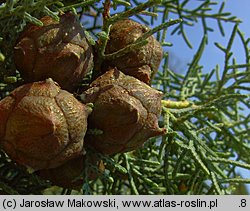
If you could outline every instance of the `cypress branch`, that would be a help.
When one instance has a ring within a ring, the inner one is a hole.
[[[7,156],[4,152],[0,151],[0,193],[17,194],[40,194],[44,193],[71,194],[75,193],[86,194],[232,194],[232,189],[238,184],[245,184],[250,183],[249,178],[242,178],[237,175],[236,167],[250,169],[249,149],[250,140],[249,127],[250,117],[249,110],[250,106],[249,93],[249,66],[250,60],[249,45],[250,39],[241,31],[238,18],[225,11],[226,1],[220,4],[209,0],[199,2],[192,8],[188,7],[190,0],[182,1],[177,0],[163,1],[156,0],[140,1],[136,0],[126,1],[121,0],[53,1],[49,0],[37,1],[8,1],[0,4],[0,99],[4,98],[14,89],[24,82],[13,61],[13,48],[20,33],[28,23],[42,25],[40,18],[46,14],[58,21],[60,12],[74,11],[82,22],[89,34],[88,38],[99,56],[95,70],[101,65],[102,59],[113,60],[128,52],[140,48],[147,43],[147,38],[154,34],[164,47],[164,56],[161,67],[152,82],[152,86],[163,92],[162,107],[162,113],[159,122],[162,128],[167,128],[167,133],[163,136],[149,139],[143,146],[131,152],[109,156],[88,149],[90,153],[94,154],[105,163],[105,171],[101,173],[99,168],[89,164],[89,160],[85,160],[87,167],[83,173],[84,179],[81,190],[75,191],[51,186],[50,181],[45,181],[38,177],[35,172],[30,172],[25,168],[18,165]],[[105,50],[111,25],[124,18],[130,18],[138,20],[151,28],[132,44],[112,54],[105,54]],[[192,47],[187,28],[196,27],[200,22],[204,32],[200,36],[200,44],[188,66],[183,73],[171,69],[169,52],[175,43],[169,43],[169,36],[180,35],[189,47]],[[210,71],[205,71],[206,67],[201,66],[200,61],[204,54],[204,50],[208,43],[210,33],[217,33],[210,25],[210,20],[216,20],[221,34],[225,34],[224,26],[228,24],[235,25],[226,46],[217,42],[213,43],[224,55],[224,67],[217,65]],[[237,38],[244,49],[244,59],[239,63],[232,49]],[[88,130],[88,135],[99,135],[103,132],[98,129]],[[101,174],[98,178],[92,179],[87,176],[90,171]],[[83,81],[88,85],[91,78],[91,73],[89,77]],[[169,20],[173,16],[178,19]]]

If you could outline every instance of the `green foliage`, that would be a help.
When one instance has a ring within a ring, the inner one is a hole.
[[[245,38],[238,24],[240,20],[224,10],[224,2],[219,7],[219,11],[215,12],[213,8],[219,3],[209,0],[200,1],[195,8],[190,9],[188,0],[150,0],[141,2],[136,0],[127,1],[119,0],[107,1],[88,0],[84,1],[17,0],[0,4],[0,85],[1,99],[22,82],[21,78],[13,62],[13,47],[18,36],[28,22],[41,25],[39,18],[44,15],[49,15],[56,19],[59,13],[70,10],[78,14],[91,37],[92,41],[97,40],[95,45],[100,59],[95,65],[94,71],[100,67],[101,60],[105,58],[114,59],[118,56],[146,44],[145,39],[154,33],[163,46],[169,46],[173,45],[167,42],[167,33],[172,36],[181,35],[188,46],[193,47],[186,32],[186,27],[196,27],[199,20],[203,27],[203,38],[193,58],[184,74],[180,74],[169,68],[169,57],[166,51],[161,67],[154,79],[153,86],[164,92],[164,98],[162,102],[162,116],[159,121],[161,126],[166,128],[168,133],[164,136],[148,140],[143,147],[135,151],[108,157],[98,154],[105,164],[107,168],[98,179],[91,180],[86,176],[81,190],[72,193],[79,194],[231,194],[239,184],[250,183],[250,178],[242,178],[238,175],[237,167],[250,169],[250,160],[249,156],[250,144],[250,116],[249,112],[250,104],[249,94],[250,72],[249,38]],[[51,189],[50,184],[39,179],[34,173],[30,173],[12,162],[2,151],[0,157],[0,193],[16,194],[37,193],[69,194],[72,190]],[[132,44],[112,54],[105,54],[105,49],[109,35],[110,26],[116,21],[128,17],[134,18],[153,28]],[[223,24],[235,24],[228,43],[225,47],[218,43],[214,43],[224,54],[224,65],[221,69],[218,65],[207,73],[199,63],[208,42],[209,32],[214,30],[208,26],[210,18],[216,20],[221,34],[225,34]],[[232,51],[232,45],[238,37],[245,50],[245,63],[238,65]],[[85,176],[90,169],[99,173],[99,169],[91,165],[87,165],[84,174]],[[168,20],[173,16],[178,18],[174,20]],[[96,153],[89,149],[87,153]]]

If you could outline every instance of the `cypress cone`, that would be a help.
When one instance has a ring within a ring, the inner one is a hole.
[[[88,166],[89,165],[93,165],[98,169],[99,173],[95,171],[94,171],[89,168],[87,172],[87,175],[89,180],[93,180],[97,178],[98,174],[103,172],[105,168],[103,162],[99,159],[93,154],[88,157],[87,162],[86,161],[86,155],[84,156],[79,156],[66,162],[60,166],[56,167],[57,168],[44,169],[37,171],[36,174],[38,175],[42,178],[51,181],[53,185],[61,186],[62,187],[66,188],[79,189],[81,188],[84,181],[84,173],[86,166],[86,162]]]
[[[97,129],[103,132],[100,134],[92,134],[86,136],[86,144],[92,145],[96,149],[104,154],[110,155],[130,151],[135,149],[142,145],[147,140],[151,137],[162,135],[167,131],[158,127],[158,121],[161,111],[161,103],[162,93],[152,88],[146,84],[133,77],[125,75],[120,71],[116,69],[113,69],[108,71],[91,83],[89,89],[84,92],[81,96],[84,103],[92,102],[94,107],[92,112],[88,119],[88,127],[92,129]]]
[[[14,58],[15,64],[25,82],[33,82],[46,79],[47,78],[51,78],[57,82],[64,89],[68,91],[74,91],[84,77],[93,67],[93,60],[92,47],[87,40],[83,29],[77,17],[71,13],[67,13],[60,16],[59,22],[51,18],[50,16],[46,16],[40,19],[43,23],[43,26],[40,26],[29,24],[25,30],[21,34],[14,49]]]
[[[90,112],[89,108],[78,101],[73,95],[66,91],[61,89],[51,78],[46,80],[23,85],[15,89],[11,94],[0,101],[0,145],[11,158],[20,164],[30,167],[35,170],[47,168],[53,168],[61,165],[65,162],[81,155],[85,152],[83,147],[85,134],[87,129],[87,118]]]
[[[113,67],[117,67],[121,71],[126,74],[134,77],[148,84],[150,83],[152,77],[157,71],[163,56],[163,50],[160,43],[153,36],[147,38],[148,43],[140,48],[135,50],[132,50],[124,55],[112,60],[104,60],[102,67],[102,73]],[[127,19],[118,21],[111,26],[108,43],[107,44],[105,53],[110,54],[116,52],[129,45],[133,43],[145,33],[149,30],[149,28],[132,20]]]

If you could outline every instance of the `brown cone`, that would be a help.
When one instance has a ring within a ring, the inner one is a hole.
[[[21,34],[14,49],[14,60],[17,68],[21,73],[21,75],[26,82],[33,82],[46,79],[47,78],[51,78],[57,82],[64,89],[68,91],[73,91],[79,84],[83,78],[93,67],[93,59],[92,48],[87,40],[83,29],[79,21],[76,16],[70,13],[68,13],[61,16],[59,22],[47,16],[40,18],[44,25],[42,27],[30,24]]]
[[[87,127],[87,118],[90,112],[89,108],[81,103],[70,93],[61,89],[51,78],[47,80],[28,84],[21,86],[16,89],[7,97],[0,101],[0,144],[9,156],[18,163],[32,168],[35,170],[39,169],[56,167],[67,161],[84,153],[83,143]]]
[[[133,150],[139,147],[147,140],[151,137],[165,134],[165,129],[158,128],[158,121],[161,111],[161,101],[162,93],[152,88],[146,84],[133,77],[125,75],[116,69],[114,69],[107,72],[92,82],[89,89],[83,93],[82,98],[84,102],[93,102],[94,106],[93,110],[88,120],[89,128],[102,130],[104,133],[97,135],[87,135],[86,138],[87,142],[86,143],[91,145],[103,153],[109,155]]]
[[[84,180],[84,176],[83,178],[85,168],[86,166],[86,156],[80,156],[78,157],[68,161],[62,165],[56,168],[40,170],[36,172],[37,174],[38,175],[44,179],[49,180],[53,183],[51,184],[67,188],[79,189],[82,187]],[[102,160],[98,159],[93,153],[92,155],[88,155],[88,164],[94,165],[95,166],[99,169],[100,173],[104,171],[105,168],[103,164]],[[90,170],[86,173],[88,174],[88,179],[92,180],[97,178],[98,177],[98,173]]]
[[[104,72],[113,67],[116,67],[124,73],[133,76],[138,79],[148,84],[150,83],[152,77],[157,71],[163,56],[163,50],[160,43],[153,37],[155,36],[151,36],[147,39],[148,43],[144,46],[136,50],[133,50],[126,54],[116,59],[104,61],[102,68],[103,73]],[[121,49],[134,42],[146,32],[149,30],[146,26],[140,24],[134,21],[128,19],[119,21],[113,24],[110,30],[109,40],[107,44],[106,51],[105,53],[108,54],[113,53]]]

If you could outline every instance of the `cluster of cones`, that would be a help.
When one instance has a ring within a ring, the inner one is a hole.
[[[82,173],[86,164],[86,156],[85,146],[90,146],[100,153],[107,155],[112,155],[134,150],[143,145],[149,138],[164,134],[166,130],[159,128],[158,121],[161,111],[161,103],[162,93],[156,90],[150,86],[151,77],[155,74],[162,58],[162,47],[152,35],[147,39],[148,43],[140,48],[127,53],[114,60],[104,60],[97,78],[93,78],[87,89],[76,94],[81,97],[77,100],[73,94],[87,73],[93,69],[95,59],[94,46],[91,46],[77,17],[70,13],[61,15],[59,22],[47,16],[42,18],[43,26],[28,25],[17,41],[14,51],[16,67],[20,72],[25,83],[14,90],[11,94],[0,101],[0,146],[10,157],[18,163],[33,169],[41,177],[51,180],[54,184],[66,187],[75,187],[81,185],[83,179]],[[109,39],[106,49],[106,54],[110,54],[119,50],[134,42],[146,32],[148,28],[131,20],[122,20],[112,25]],[[104,170],[104,166],[101,160],[93,153],[87,161],[97,166],[100,172]],[[89,172],[88,177],[93,178],[97,176],[95,172]]]

